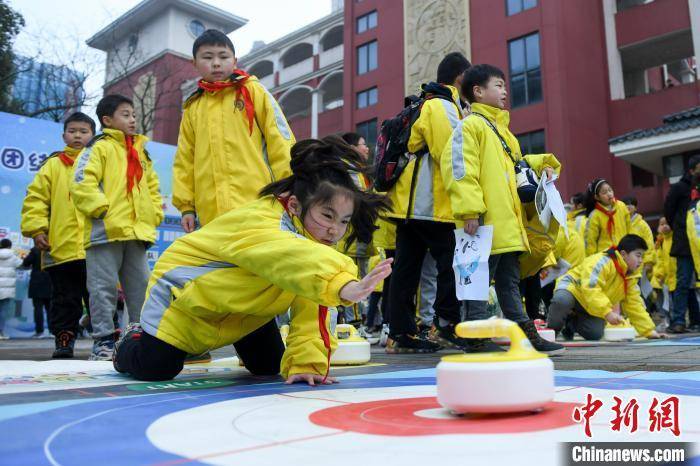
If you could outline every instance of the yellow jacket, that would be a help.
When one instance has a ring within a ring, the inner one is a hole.
[[[585,231],[588,218],[585,214],[585,209],[577,209],[579,210],[572,211],[567,214],[567,222],[569,231],[576,230],[582,239],[585,237]]]
[[[636,212],[630,219],[630,229],[629,233],[640,236],[645,242],[648,248],[644,256],[644,265],[650,265],[654,263],[654,253],[655,243],[654,236],[650,227],[641,215]]]
[[[390,189],[387,195],[392,204],[391,212],[386,216],[403,219],[407,218],[454,223],[454,219],[440,169],[441,159],[445,145],[453,131],[458,125],[462,117],[459,94],[454,86],[443,86],[449,89],[452,95],[452,102],[439,98],[433,98],[425,101],[418,117],[412,127],[407,149],[414,153],[427,148],[428,152],[419,158],[409,162],[394,186]],[[416,174],[414,179],[414,170],[419,170]],[[411,212],[407,213],[410,204]]]
[[[454,131],[445,147],[441,163],[441,170],[455,218],[459,220],[482,218],[485,225],[495,225],[491,255],[517,251],[528,251],[528,245],[521,205],[517,192],[515,178],[514,163],[505,152],[498,137],[483,119],[473,113],[479,113],[485,116],[494,124],[512,151],[512,155],[516,162],[522,158],[518,141],[508,128],[510,117],[507,111],[475,102],[472,106],[472,114],[463,119],[460,130]],[[559,172],[560,164],[553,154],[536,154],[523,157],[538,175],[547,165]]]
[[[151,276],[141,317],[142,326],[146,332],[190,354],[197,354],[234,343],[291,307],[291,324],[281,368],[283,377],[299,373],[326,374],[328,353],[321,336],[319,326],[319,305],[327,306],[350,305],[339,298],[340,289],[357,277],[357,269],[352,260],[334,249],[305,236],[302,224],[287,214],[279,201],[267,196],[221,216],[210,224],[192,233],[179,238],[160,256]],[[338,343],[331,337],[331,348]]]
[[[569,235],[567,239],[563,227],[560,229],[556,240],[554,252],[555,264],[558,259],[562,259],[570,264],[572,268],[581,264],[585,257],[585,249],[583,239],[576,230],[568,230]]]
[[[696,201],[695,203],[691,203],[692,207],[687,211],[686,230],[697,278],[700,277],[700,212],[698,212],[698,205]]]
[[[69,192],[73,171],[73,166],[64,164],[59,157],[60,152],[56,152],[49,157],[41,167],[28,187],[22,208],[21,231],[24,236],[32,238],[42,233],[47,235],[51,247],[50,251],[42,251],[42,264],[43,268],[85,258],[85,252],[83,242],[83,216],[77,213]],[[67,146],[61,151],[75,161],[81,151]]]
[[[612,246],[617,245],[622,238],[631,232],[631,225],[629,212],[626,206],[623,202],[616,200],[614,205],[615,213],[613,217],[614,221],[613,236],[611,237],[607,230],[608,217],[604,214],[596,209],[591,212],[588,218],[584,239],[586,247],[586,255],[589,256],[606,250]]]
[[[378,229],[373,233],[373,244],[375,248],[381,248],[385,250],[396,250],[396,224],[394,222],[380,217],[377,222]]]
[[[177,150],[173,167],[173,205],[181,212],[196,212],[201,225],[205,225],[222,214],[256,199],[261,188],[273,181],[278,180],[290,175],[290,150],[295,141],[282,110],[271,94],[255,77],[251,76],[244,86],[248,89],[254,106],[255,120],[250,134],[249,123],[242,100],[236,100],[236,90],[228,88],[215,92],[197,92],[186,101],[180,126]]]
[[[143,170],[143,174],[139,183],[127,195],[127,159],[124,133],[118,130],[105,128],[103,134],[96,137],[81,154],[75,164],[73,180],[70,190],[75,207],[85,216],[84,231],[84,244],[86,249],[94,245],[117,241],[139,240],[149,243],[154,243],[156,239],[155,229],[162,221],[164,217],[158,179],[152,163],[145,150],[145,144],[149,139],[142,135],[134,135],[134,146],[138,152]]]
[[[622,277],[618,274],[613,261],[606,253],[599,253],[586,257],[580,265],[571,269],[557,280],[556,290],[568,290],[590,315],[604,319],[606,314],[612,311],[614,306],[620,302],[622,312],[629,318],[630,322],[641,336],[646,336],[654,330],[655,326],[648,313],[641,295],[638,283],[640,276],[639,272],[625,276],[628,290],[626,295]],[[623,274],[627,272],[627,265],[619,252],[614,252]]]
[[[526,232],[530,249],[519,256],[520,270],[520,278],[523,279],[532,276],[536,274],[551,261],[559,228],[558,222],[552,218],[549,229],[545,230],[539,219],[533,203],[529,203],[524,206],[524,213],[526,217]]]
[[[655,248],[655,255],[656,261],[653,268],[651,283],[653,288],[657,289],[661,289],[665,284],[671,292],[675,291],[677,282],[676,272],[677,268],[676,258],[670,255],[672,244],[673,233],[670,231],[667,233],[660,235],[660,245]]]

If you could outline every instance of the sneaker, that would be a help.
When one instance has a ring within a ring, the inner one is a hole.
[[[208,363],[212,361],[211,353],[208,351],[201,354],[194,355],[192,354],[188,354],[185,359],[184,364],[188,365],[189,364],[197,364]]]
[[[3,332],[1,330],[0,332],[0,340],[7,340],[10,338],[6,336],[5,336]]]
[[[669,326],[666,331],[667,333],[676,334],[681,334],[686,333],[686,330],[685,325],[679,324],[674,324],[670,326]]]
[[[564,326],[561,331],[561,334],[565,341],[574,341],[575,331],[574,323],[573,319],[569,318],[570,319],[567,319]]]
[[[57,333],[55,337],[55,349],[51,357],[55,359],[69,358],[73,358],[74,354],[74,346],[76,338],[76,335],[73,331],[63,330]]]
[[[368,330],[366,326],[360,326],[357,332],[359,336],[360,336],[365,339],[371,344],[369,345],[374,345],[378,343],[380,338],[379,337],[374,335]]]
[[[379,343],[381,347],[386,347],[389,335],[389,325],[387,324],[383,324],[380,333]]]
[[[111,361],[113,356],[115,343],[114,339],[114,335],[110,335],[99,339],[95,340],[93,345],[92,352],[88,359],[92,361]]]
[[[43,334],[43,332],[35,332],[31,337],[31,338],[36,339],[38,339],[42,338]]]
[[[524,332],[530,342],[535,349],[540,352],[545,353],[551,356],[560,354],[566,351],[564,346],[558,343],[548,341],[543,339],[539,334],[534,324],[531,320],[526,321],[518,324]]]
[[[469,343],[468,339],[458,337],[455,332],[455,324],[450,323],[446,326],[442,327],[437,324],[433,324],[427,338],[431,341],[443,347],[448,348],[456,349],[464,351],[469,348]]]
[[[392,354],[409,353],[432,353],[437,351],[442,348],[436,343],[427,339],[423,339],[416,335],[406,334],[400,334],[402,335],[390,336],[388,338],[386,348],[386,353]]]
[[[690,333],[699,333],[700,331],[700,324],[693,324],[689,326],[687,330]]]
[[[117,356],[119,349],[124,342],[128,340],[136,340],[140,339],[143,333],[143,330],[139,322],[135,322],[128,324],[124,331],[117,340],[114,345],[114,349],[112,359],[114,367],[117,372],[124,373],[125,371],[118,366],[117,361]]]
[[[496,343],[495,343],[490,339],[486,338],[471,338],[467,340],[467,346],[465,349],[466,352],[471,353],[480,353],[503,352],[506,350]]]

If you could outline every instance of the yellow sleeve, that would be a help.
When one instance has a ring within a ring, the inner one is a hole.
[[[174,206],[183,214],[187,212],[195,212],[194,191],[194,161],[195,135],[190,118],[191,107],[185,108],[180,126],[177,147],[173,167],[173,188],[172,201]]]
[[[349,282],[357,280],[358,270],[353,260],[330,247],[299,236],[289,231],[269,229],[237,229],[233,227],[227,234],[229,241],[220,248],[222,259],[252,272],[284,290],[322,305],[332,307],[351,304],[346,302],[341,302],[340,291]]]
[[[76,166],[70,190],[75,207],[86,216],[92,218],[104,218],[109,207],[108,199],[99,187],[99,185],[103,178],[104,163],[105,157],[105,150],[99,141],[91,147],[86,148],[80,155],[76,162]]]
[[[638,275],[632,280],[628,280],[628,292],[621,306],[622,312],[629,318],[630,322],[640,335],[644,337],[648,336],[655,329],[655,325],[648,313],[642,297],[638,283]]]
[[[659,249],[655,249],[655,261],[652,272],[652,278],[651,283],[653,288],[660,289],[663,285],[665,280],[666,270],[666,263],[664,255],[661,248],[657,248]]]
[[[554,155],[555,154],[547,153],[545,154],[528,154],[523,157],[530,167],[540,176],[541,176],[543,170],[547,167],[551,167],[558,175],[561,171],[561,164],[558,160]]]
[[[268,162],[276,181],[291,175],[290,160],[290,151],[295,142],[295,138],[279,105],[270,92],[259,82],[254,82],[252,87],[255,91],[253,98],[255,110],[255,117],[262,133],[266,146]]]
[[[603,318],[613,309],[613,305],[603,290],[615,276],[616,272],[612,260],[606,256],[600,255],[599,259],[595,261],[589,260],[582,265],[581,282],[581,294],[582,304],[589,314],[598,317]]]
[[[416,152],[425,146],[429,149],[430,156],[434,158],[436,163],[439,164],[445,145],[449,139],[454,129],[458,127],[461,120],[459,112],[454,102],[443,99],[434,98],[425,102],[418,119],[414,123],[411,129],[411,134],[408,143],[408,150],[411,152]]]
[[[648,249],[644,255],[644,259],[643,260],[644,264],[653,264],[655,260],[655,243],[652,231],[647,222],[641,219],[640,229],[640,236],[644,239]]]
[[[41,233],[48,234],[49,230],[49,222],[51,202],[51,174],[50,170],[51,160],[48,160],[35,175],[34,179],[27,188],[27,192],[22,206],[21,219],[21,232],[26,237],[32,238]]]
[[[159,187],[159,181],[158,176],[151,162],[147,166],[147,173],[146,173],[151,201],[152,201],[155,213],[155,226],[160,225],[164,218],[163,203]]]
[[[700,214],[699,216],[696,206],[687,212],[686,231],[693,260],[695,266],[696,274],[700,275],[700,238],[698,234],[700,230]]]
[[[600,216],[596,215],[594,210],[590,215],[586,224],[585,239],[584,237],[586,257],[601,251],[597,251],[599,237],[601,233],[601,229]]]
[[[319,329],[319,304],[299,296],[292,302],[289,334],[286,341],[287,346],[281,362],[281,373],[284,378],[297,374],[305,373],[325,375],[328,367],[328,351],[325,347]],[[329,331],[331,351],[337,349],[337,339],[330,332],[329,326],[330,312],[325,324]]]
[[[444,148],[440,163],[443,180],[450,199],[452,210],[456,219],[462,220],[475,219],[486,212],[486,207],[480,182],[481,163],[480,152],[480,143],[483,138],[476,134],[477,129],[471,123],[476,117],[466,117],[462,122],[453,132]]]

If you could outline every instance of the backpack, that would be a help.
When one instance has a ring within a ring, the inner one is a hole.
[[[412,159],[417,158],[427,153],[427,147],[415,153],[410,153],[407,147],[413,125],[418,118],[424,102],[433,98],[438,98],[452,102],[451,96],[439,93],[428,93],[424,91],[418,96],[413,95],[405,98],[403,110],[393,118],[384,120],[381,125],[377,139],[375,154],[375,160],[374,187],[376,191],[385,192],[391,189],[397,181],[406,167]]]

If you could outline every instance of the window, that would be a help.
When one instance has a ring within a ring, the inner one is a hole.
[[[197,20],[193,20],[189,23],[188,27],[191,34],[196,38],[200,36],[204,31],[205,27],[201,21]]]
[[[357,74],[360,75],[378,68],[377,51],[377,41],[373,41],[362,45],[357,48]]]
[[[370,148],[370,153],[372,154],[374,150],[376,144],[377,136],[377,118],[370,120],[357,124],[356,128],[356,132],[364,138],[368,147]]]
[[[537,6],[537,0],[506,0],[506,10],[507,16],[511,16],[526,10],[533,8]]]
[[[538,102],[542,100],[542,94],[540,60],[539,33],[535,33],[528,36],[513,40],[509,42],[510,93],[512,108]]]
[[[522,134],[517,136],[518,141],[523,155],[528,154],[540,154],[545,153],[545,139],[544,130],[540,130]]]
[[[374,87],[357,93],[357,109],[363,108],[377,104],[378,100],[378,91],[376,87]]]
[[[356,29],[358,34],[374,28],[377,26],[377,11],[373,11],[357,18],[357,25]]]
[[[654,187],[654,178],[655,178],[654,174],[644,169],[634,165],[630,165],[632,186],[635,188],[640,187]]]

